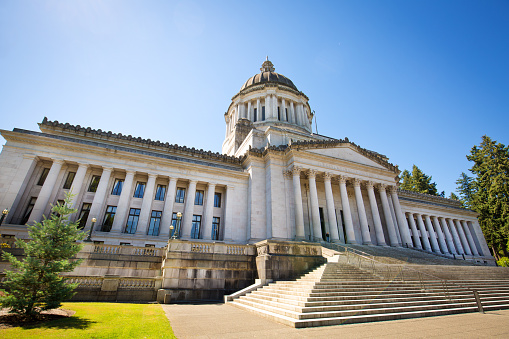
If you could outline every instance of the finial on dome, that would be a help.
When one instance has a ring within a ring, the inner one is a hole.
[[[261,72],[274,72],[275,70],[275,68],[273,64],[268,60],[268,56],[266,56],[266,61],[264,61],[261,68],[260,69]]]

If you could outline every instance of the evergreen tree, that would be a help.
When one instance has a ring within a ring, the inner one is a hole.
[[[439,195],[436,186],[436,183],[432,182],[431,183],[432,177],[428,176],[423,172],[414,164],[412,170],[411,174],[408,170],[404,170],[401,174],[401,181],[400,188],[406,190],[421,193],[431,194],[436,196]],[[442,192],[440,195],[444,196],[446,192]]]
[[[472,208],[473,181],[474,179],[463,172],[462,172],[459,179],[455,181],[457,185],[458,185],[456,190],[459,194],[459,199],[462,203],[465,208]]]
[[[72,223],[68,221],[68,216],[78,210],[69,208],[72,196],[68,193],[63,204],[58,204],[52,207],[51,219],[44,218],[43,222],[29,227],[29,235],[32,240],[27,242],[18,239],[15,244],[24,250],[25,257],[21,262],[11,254],[6,252],[2,254],[3,259],[10,262],[13,270],[6,270],[6,280],[4,284],[6,291],[5,296],[0,297],[0,303],[3,307],[10,308],[10,312],[24,315],[28,317],[33,317],[38,315],[40,311],[60,307],[62,301],[73,296],[73,291],[76,285],[68,284],[60,272],[71,272],[81,261],[71,259],[81,250],[81,244],[76,241],[84,239],[85,234],[77,228],[79,222]]]
[[[473,166],[470,170],[475,176],[474,180],[471,182],[472,186],[471,205],[472,209],[479,213],[479,222],[485,236],[488,244],[491,248],[496,259],[498,260],[501,254],[507,257],[509,244],[509,148],[500,143],[493,141],[487,136],[483,136],[482,141],[479,147],[475,146],[471,149],[471,154],[467,155],[467,159],[474,162]]]
[[[454,200],[460,201],[460,199],[455,193],[451,192],[449,198],[449,199]]]

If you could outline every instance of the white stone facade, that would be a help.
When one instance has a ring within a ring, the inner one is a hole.
[[[274,72],[274,66],[267,59],[262,66],[261,73],[249,79],[234,97],[225,115],[226,135],[223,145],[223,155],[149,140],[44,120],[40,125],[41,132],[21,130],[0,131],[7,142],[0,156],[0,207],[10,211],[1,229],[2,234],[26,237],[25,221],[39,220],[50,212],[50,204],[56,204],[69,190],[74,194],[73,203],[78,212],[72,219],[85,215],[84,229],[90,230],[92,217],[97,219],[92,236],[92,240],[114,245],[123,244],[161,247],[166,245],[170,235],[170,225],[177,226],[176,212],[183,213],[178,236],[184,239],[200,239],[205,242],[220,241],[239,244],[254,243],[265,239],[319,241],[386,246],[408,246],[450,256],[457,255],[486,260],[492,260],[474,212],[460,208],[459,203],[452,200],[397,190],[399,170],[382,155],[362,148],[347,139],[339,140],[311,133],[313,114],[306,96],[287,78]],[[114,209],[114,218],[109,217]]]

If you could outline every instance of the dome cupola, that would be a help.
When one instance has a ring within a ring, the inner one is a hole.
[[[261,72],[253,76],[246,81],[241,88],[240,91],[242,91],[254,85],[264,83],[272,83],[285,85],[295,90],[298,90],[291,80],[283,75],[279,74],[275,72],[275,68],[272,62],[268,60],[268,56],[263,63],[260,69]]]

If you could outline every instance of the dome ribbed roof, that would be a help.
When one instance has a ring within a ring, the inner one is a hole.
[[[247,80],[241,88],[240,91],[241,91],[253,85],[267,82],[278,83],[285,85],[294,89],[298,90],[291,80],[283,75],[274,72],[275,69],[273,64],[267,59],[262,65],[260,69],[261,73],[256,74]]]

